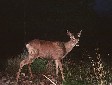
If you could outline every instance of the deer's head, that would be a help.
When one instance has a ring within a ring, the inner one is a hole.
[[[78,33],[77,34],[75,38],[74,35],[70,32],[67,30],[67,34],[70,38],[70,39],[73,44],[74,45],[79,46],[78,41],[79,43],[79,39],[81,35],[82,30]]]

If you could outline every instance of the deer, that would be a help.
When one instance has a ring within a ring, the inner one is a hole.
[[[17,83],[20,75],[21,69],[22,71],[23,66],[28,65],[29,72],[31,77],[33,77],[33,75],[31,69],[31,65],[36,58],[50,58],[55,61],[56,75],[58,75],[58,69],[60,69],[61,73],[61,77],[63,81],[65,81],[63,71],[61,60],[76,46],[78,45],[79,41],[79,39],[81,35],[82,30],[78,33],[77,34],[77,38],[75,38],[73,34],[67,30],[67,34],[70,38],[70,40],[66,42],[56,41],[48,41],[36,39],[32,40],[26,44],[26,47],[28,51],[28,55],[27,58],[26,58],[20,62],[19,72],[18,70],[16,79],[17,81]]]

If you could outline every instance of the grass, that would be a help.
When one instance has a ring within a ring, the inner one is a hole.
[[[41,75],[43,74],[47,76],[53,80],[54,78],[54,81],[60,83],[60,82],[64,84],[62,85],[109,85],[109,84],[111,85],[112,79],[112,69],[111,65],[110,68],[102,58],[102,54],[99,51],[99,49],[96,49],[92,52],[94,53],[89,53],[89,51],[84,52],[84,50],[82,56],[79,56],[82,58],[77,60],[70,59],[68,56],[67,58],[63,60],[63,65],[65,78],[66,82],[62,81],[61,76],[61,74],[60,73],[58,77],[56,77],[55,72],[55,65],[53,61],[51,61],[44,59],[37,59],[33,62],[31,66],[33,73],[34,74],[40,77],[38,77],[38,82],[45,82],[41,80],[46,80],[44,79],[46,78]],[[19,56],[12,59],[9,59],[8,62],[8,66],[6,70],[9,73],[13,75],[15,75],[19,68],[19,65],[20,61],[24,59],[25,57],[23,56],[27,56],[27,52],[26,51],[20,55]],[[28,69],[27,66],[25,66],[22,71],[22,72],[27,74],[28,73]],[[46,83],[50,81],[45,81]],[[47,85],[51,85],[49,84],[44,84]],[[72,57],[74,57],[73,54]]]

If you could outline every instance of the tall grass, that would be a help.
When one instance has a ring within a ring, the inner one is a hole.
[[[102,55],[99,51],[99,49],[95,49],[93,53],[88,53],[90,52],[86,50],[86,52],[83,51],[83,54],[80,54],[83,56],[78,56],[83,58],[77,59],[77,63],[76,60],[71,59],[70,60],[68,56],[67,58],[63,60],[63,65],[65,78],[66,82],[63,82],[63,85],[108,85],[112,83],[110,83],[112,80],[112,67],[108,67],[107,63],[102,59]],[[62,80],[60,76],[61,76],[61,73],[59,73],[59,77],[57,78],[55,74],[55,65],[53,61],[48,62],[50,61],[49,60],[43,59],[37,59],[32,63],[31,67],[33,72],[33,74],[39,75],[37,74],[43,74],[48,75],[46,76],[52,75],[56,81],[58,81],[62,82]],[[27,52],[25,51],[20,55],[19,55],[16,57],[12,59],[9,59],[8,62],[8,66],[6,70],[9,73],[15,75],[19,68],[19,64],[21,60],[22,61],[27,55]],[[23,72],[29,73],[28,72],[27,70],[28,70],[27,66],[25,66],[22,71]],[[74,57],[72,54],[71,57]],[[75,56],[77,56],[76,54]]]
[[[73,64],[72,60],[68,60],[68,58],[64,63],[65,74],[66,82],[64,82],[64,85],[107,85],[111,84],[110,81],[112,81],[112,67],[108,67],[107,63],[102,60],[102,54],[100,54],[99,49],[95,49],[94,53],[93,51],[94,54],[88,53],[88,51],[81,57],[84,57],[80,60],[79,61],[78,63],[75,63],[75,60]]]

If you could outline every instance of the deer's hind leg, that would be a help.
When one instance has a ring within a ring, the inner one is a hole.
[[[16,76],[17,83],[22,69],[24,67],[22,66],[28,65],[29,70],[31,78],[32,77],[33,77],[31,69],[31,66],[30,66],[33,61],[33,59],[31,55],[29,55],[28,58],[25,59],[20,62],[19,72],[18,70],[17,74],[17,78]]]
[[[25,59],[20,62],[19,72],[18,70],[17,74],[17,78],[16,76],[17,83],[20,75],[20,73],[23,67],[24,66],[28,64],[28,58]]]
[[[31,78],[33,78],[32,70],[31,69],[31,65],[34,59],[32,59],[30,58],[28,63],[28,67]]]

